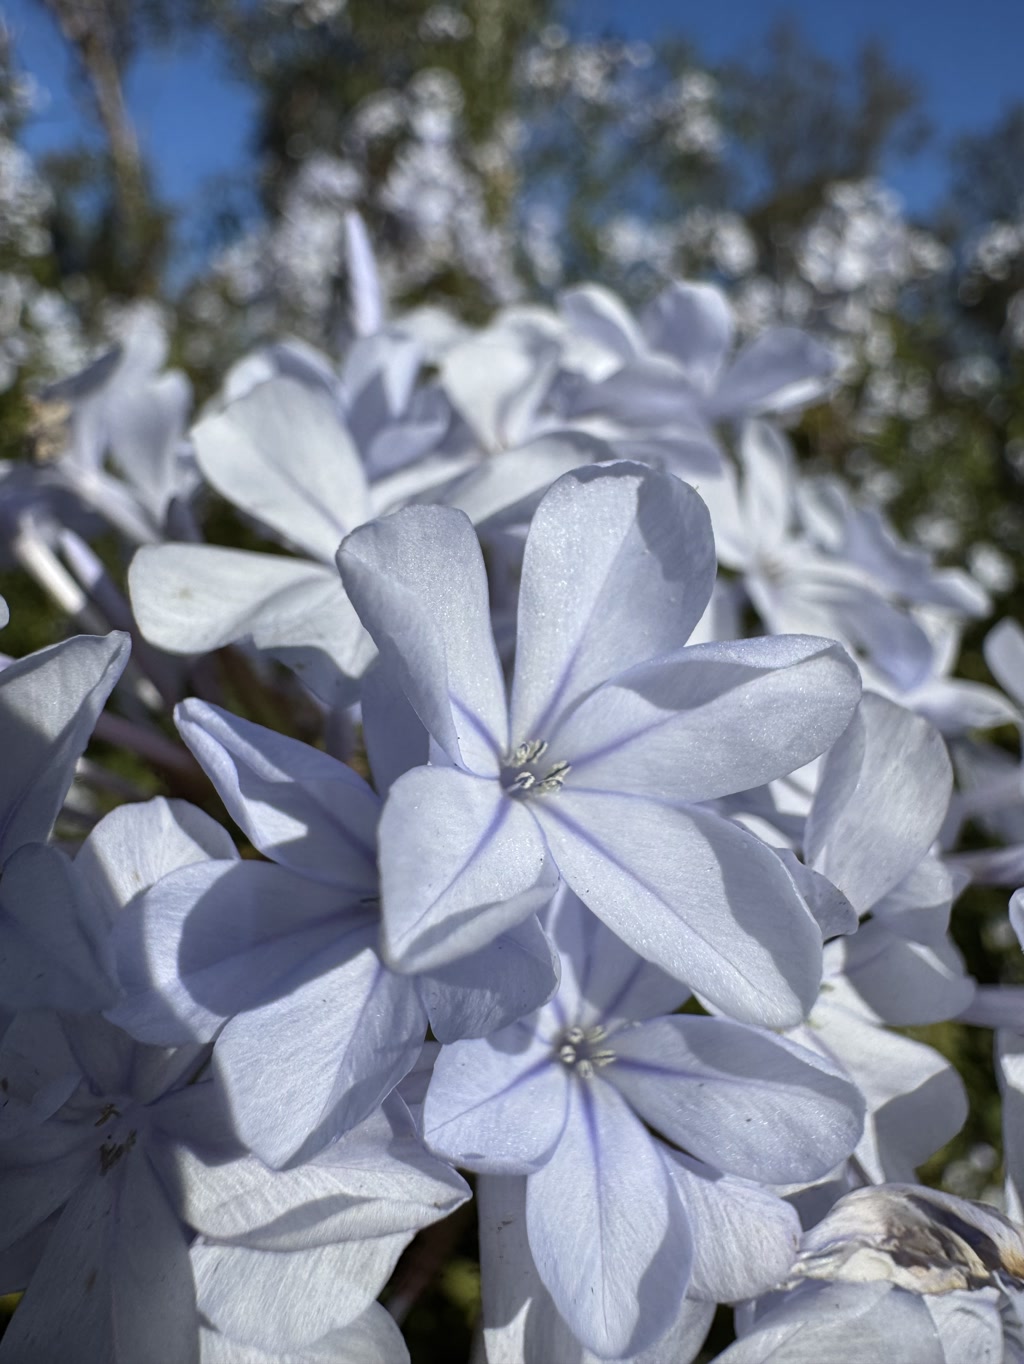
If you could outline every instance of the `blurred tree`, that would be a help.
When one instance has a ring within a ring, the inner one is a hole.
[[[72,59],[83,102],[102,137],[102,151],[77,146],[46,159],[43,166],[56,195],[54,243],[60,274],[77,274],[90,281],[92,298],[99,303],[106,294],[124,298],[161,294],[171,241],[171,213],[155,199],[151,179],[125,95],[125,73],[146,44],[171,42],[210,18],[203,0],[34,0],[57,24]]]

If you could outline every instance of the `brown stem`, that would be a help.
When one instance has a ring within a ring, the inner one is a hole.
[[[448,1262],[465,1233],[467,1225],[474,1215],[472,1202],[465,1204],[444,1220],[428,1227],[419,1233],[405,1252],[396,1269],[384,1305],[394,1320],[400,1325],[417,1301]]]

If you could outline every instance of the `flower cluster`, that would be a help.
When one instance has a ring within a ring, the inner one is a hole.
[[[917,1168],[963,1124],[964,1086],[942,1055],[897,1030],[961,1016],[1000,1030],[1011,1214],[1020,1214],[1023,1013],[1012,989],[975,987],[948,932],[952,905],[970,879],[1016,888],[1024,880],[1022,766],[981,732],[1022,723],[1024,634],[1005,621],[988,636],[995,688],[955,676],[960,631],[992,610],[985,590],[965,571],[939,568],[838,481],[804,478],[779,420],[827,397],[837,381],[833,354],[804,331],[775,325],[740,343],[733,309],[718,288],[671,281],[639,316],[596,284],[566,290],[555,309],[509,307],[476,332],[431,310],[391,318],[360,221],[347,220],[355,340],[338,358],[286,340],[245,357],[199,414],[151,313],[126,317],[119,347],[52,391],[54,452],[0,502],[23,564],[88,630],[0,670],[0,1089],[1,1285],[25,1294],[0,1345],[1,1363],[63,1358],[175,1364],[408,1359],[392,1272],[414,1236],[475,1197],[482,1274],[481,1357],[493,1364],[686,1363],[699,1353],[718,1304],[745,1303],[726,1361],[822,1359],[907,1342],[902,1359],[1021,1358],[1024,1243],[1011,1221],[912,1185]],[[93,731],[161,771],[170,795],[124,802],[125,780],[82,755]],[[90,543],[103,525],[133,550],[126,591]],[[232,506],[251,547],[210,542],[215,494]],[[990,849],[958,850],[966,820],[993,833]],[[1009,920],[1024,931],[1022,891]]]

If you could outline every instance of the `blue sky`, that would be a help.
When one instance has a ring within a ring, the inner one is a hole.
[[[894,63],[914,75],[924,91],[924,111],[936,132],[930,148],[914,160],[887,166],[887,177],[914,211],[925,212],[944,188],[944,146],[959,133],[984,130],[1014,99],[1024,99],[1024,0],[788,0],[727,0],[698,4],[682,0],[574,0],[565,11],[576,32],[598,33],[609,28],[630,37],[648,38],[675,32],[687,37],[712,61],[754,52],[771,25],[786,13],[795,17],[814,45],[839,62],[851,57],[866,38],[878,37]],[[132,73],[128,89],[133,116],[156,171],[159,193],[177,206],[185,222],[198,219],[208,176],[245,173],[254,100],[242,86],[230,79],[213,45],[194,44],[180,51],[147,56]],[[49,91],[49,101],[28,130],[26,141],[34,152],[66,144],[81,130],[81,109],[68,84],[69,66],[55,26],[31,0],[0,0],[0,11],[13,34],[18,61]]]

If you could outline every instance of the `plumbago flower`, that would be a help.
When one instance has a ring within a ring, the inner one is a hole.
[[[157,309],[144,304],[128,310],[120,321],[118,343],[81,372],[50,386],[42,395],[58,414],[69,411],[69,445],[53,465],[62,481],[133,543],[157,542],[176,520],[191,521],[183,509],[200,481],[184,436],[191,406],[191,387],[183,372],[162,369],[168,355],[166,324]],[[104,467],[108,456],[116,471]]]
[[[551,1002],[530,1018],[482,1039],[441,1048],[422,1112],[427,1144],[454,1162],[489,1176],[525,1176],[525,1228],[536,1272],[574,1337],[600,1356],[635,1355],[673,1327],[692,1278],[698,1299],[746,1297],[768,1285],[793,1258],[795,1222],[793,1211],[751,1180],[776,1183],[819,1176],[850,1151],[860,1132],[863,1108],[858,1093],[827,1061],[771,1033],[728,1020],[675,1014],[687,989],[625,948],[570,892],[562,891],[546,917],[562,958],[562,984]]]
[[[200,1355],[197,1305],[207,1327],[220,1333],[210,1353],[244,1358],[246,1348],[279,1352],[350,1347],[350,1328],[369,1314],[354,1334],[395,1341],[370,1307],[414,1232],[459,1206],[470,1192],[446,1164],[424,1151],[408,1112],[397,1096],[297,1174],[279,1175],[242,1150],[205,1044],[168,1049],[143,1045],[97,1014],[36,1010],[18,1015],[0,1044],[0,1072],[23,1090],[35,1079],[34,1102],[0,1106],[0,1187],[6,1216],[1,1232],[3,1289],[28,1289],[0,1348],[2,1361],[78,1358],[128,1364],[143,1359],[169,1364],[195,1364]],[[71,865],[107,922],[118,920],[130,899],[166,876],[231,848],[227,832],[192,805],[161,800],[118,808],[96,825]],[[273,1285],[290,1308],[268,1311]]]
[[[141,1040],[169,1044],[217,1038],[213,1063],[224,1084],[238,1133],[271,1166],[305,1157],[367,1117],[418,1059],[428,1020],[435,1036],[445,1041],[484,1034],[519,1017],[550,996],[558,980],[553,949],[534,918],[516,925],[484,949],[445,969],[415,977],[395,974],[378,957],[379,918],[375,834],[381,799],[352,769],[320,751],[192,699],[175,712],[179,730],[249,840],[270,862],[239,859],[233,847],[170,874],[138,897],[117,923],[118,972],[126,994],[110,1016]]]
[[[806,1022],[792,1037],[841,1065],[867,1101],[867,1122],[846,1178],[856,1181],[912,1180],[915,1168],[960,1129],[968,1110],[960,1076],[936,1050],[887,1028],[927,1024],[957,1016],[970,1001],[975,990],[947,930],[955,883],[931,850],[947,813],[952,784],[951,766],[942,738],[928,722],[880,696],[866,693],[848,729],[824,759],[802,838],[806,864],[836,886],[863,921],[854,935],[837,937],[825,945],[823,989]]]
[[[133,560],[129,580],[133,609],[144,637],[159,648],[179,654],[213,650],[246,637],[296,671],[313,691],[331,703],[372,658],[372,647],[338,584],[331,558],[344,535],[371,515],[366,478],[352,441],[330,398],[289,377],[276,377],[253,388],[198,424],[191,433],[200,467],[211,485],[305,557],[297,558],[216,546],[178,543],[143,547]]]
[[[464,515],[446,508],[411,507],[359,530],[344,542],[337,558],[348,594],[431,742],[432,762],[399,776],[390,789],[379,829],[384,954],[401,971],[431,970],[477,949],[539,909],[550,897],[550,862],[584,902],[636,951],[738,1018],[780,1027],[798,1022],[812,1002],[821,977],[821,934],[786,869],[758,839],[698,803],[755,786],[804,764],[836,740],[856,707],[861,685],[852,661],[833,641],[797,636],[682,647],[707,605],[714,576],[714,546],[707,509],[693,490],[671,476],[623,462],[565,474],[542,499],[525,544],[511,700],[507,700],[489,623],[486,574],[476,536]]]

